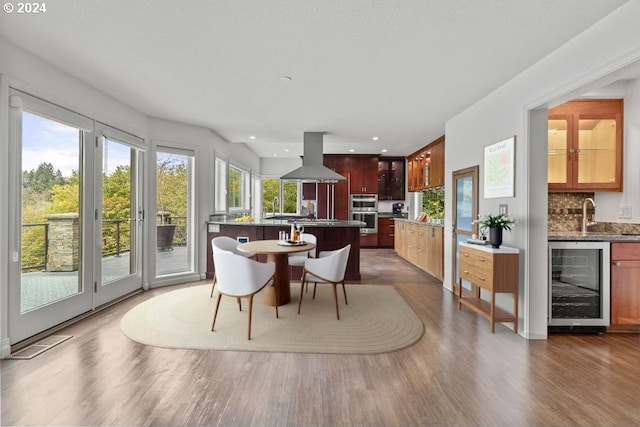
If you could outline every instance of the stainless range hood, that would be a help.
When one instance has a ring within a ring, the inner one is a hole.
[[[287,180],[307,182],[330,183],[345,181],[345,177],[323,165],[323,140],[324,132],[304,132],[303,139],[303,165],[300,167],[282,176],[280,179]]]

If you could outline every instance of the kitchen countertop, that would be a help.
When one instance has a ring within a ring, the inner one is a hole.
[[[550,231],[548,234],[548,240],[551,241],[640,241],[640,235],[636,234],[624,234],[601,232],[596,231],[592,232],[583,233],[579,231]]]
[[[384,218],[405,219],[409,216],[408,215],[407,213],[399,214],[394,214],[391,212],[378,212],[378,217],[380,218]]]
[[[411,220],[407,218],[392,218],[397,221],[401,221],[409,223],[413,223],[425,225],[430,225],[436,227],[444,227],[444,223],[437,224],[426,221],[421,221]]]
[[[209,224],[217,224],[245,226],[289,226],[293,224],[302,225],[305,227],[365,227],[366,223],[362,221],[344,220],[336,220],[316,219],[301,217],[293,219],[290,217],[287,219],[256,218],[252,221],[246,221],[236,222],[235,219],[231,218],[224,220],[211,220],[206,222]]]

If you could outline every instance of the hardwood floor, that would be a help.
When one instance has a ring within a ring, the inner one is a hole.
[[[486,320],[466,310],[458,311],[455,297],[429,276],[396,256],[390,249],[368,249],[361,252],[362,283],[392,284],[425,322],[425,336],[413,346],[397,352],[375,355],[333,355],[156,349],[133,342],[118,330],[121,315],[140,302],[177,287],[160,288],[139,294],[59,332],[73,338],[31,360],[6,360],[1,362],[1,425],[156,425],[267,426],[423,426],[427,425],[490,426],[640,425],[640,336],[631,334],[552,336],[546,341],[527,341],[500,324],[492,335]]]

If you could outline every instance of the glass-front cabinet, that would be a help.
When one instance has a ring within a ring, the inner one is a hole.
[[[623,105],[623,99],[609,99],[605,100],[581,100],[571,101],[549,110],[548,131],[548,185],[550,191],[622,191]]]

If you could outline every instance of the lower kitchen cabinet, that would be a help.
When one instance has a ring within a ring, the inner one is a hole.
[[[444,279],[444,271],[443,254],[444,250],[443,241],[443,235],[444,231],[443,227],[423,223],[395,220],[394,237],[394,248],[397,254],[441,281]]]
[[[611,326],[625,326],[636,325],[640,326],[640,242],[613,242],[611,246]]]
[[[391,218],[378,218],[378,247],[394,247],[395,235],[395,221]]]
[[[378,247],[378,234],[376,233],[361,233],[360,236],[360,246],[363,247],[373,248]]]

